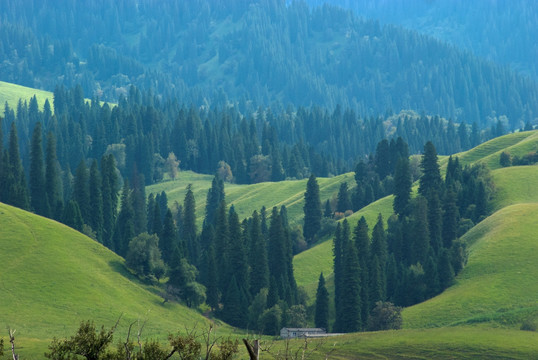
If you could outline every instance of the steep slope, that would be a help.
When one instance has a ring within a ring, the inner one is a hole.
[[[484,220],[468,232],[463,238],[469,246],[469,256],[468,263],[454,285],[438,296],[425,302],[404,310],[404,327],[411,328],[437,327],[460,324],[489,323],[518,328],[527,317],[538,318],[538,303],[536,295],[538,291],[536,257],[538,246],[535,235],[538,224],[538,204],[519,204],[506,207]]]
[[[165,340],[167,334],[188,327],[205,326],[209,321],[195,311],[174,303],[164,303],[156,288],[141,284],[126,270],[123,260],[96,242],[61,224],[0,203],[0,261],[2,268],[0,275],[1,294],[0,299],[0,324],[17,330],[17,342],[21,348],[22,358],[28,358],[28,354],[42,354],[53,336],[61,337],[70,335],[82,320],[93,320],[98,324],[112,326],[117,319],[122,316],[117,339],[124,336],[130,322],[148,319],[144,332],[148,336]]]

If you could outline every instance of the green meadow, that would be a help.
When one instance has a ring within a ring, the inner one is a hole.
[[[16,337],[21,359],[40,359],[53,337],[64,337],[72,334],[81,321],[92,319],[99,325],[112,326],[121,315],[121,320],[117,339],[124,337],[130,323],[138,320],[147,322],[144,332],[148,337],[166,339],[167,334],[197,326],[204,329],[210,322],[197,311],[175,303],[164,303],[157,288],[140,282],[124,267],[124,260],[93,240],[61,224],[0,203],[0,261],[2,268],[0,275],[1,290],[0,303],[0,327],[16,329]],[[231,334],[234,330],[224,325],[216,330],[223,334]]]
[[[40,110],[43,110],[44,103],[48,99],[53,112],[53,93],[46,91],[27,87],[1,81],[0,82],[0,110],[3,117],[6,102],[8,103],[10,108],[16,111],[17,106],[19,99],[29,102],[29,101],[35,94]]]

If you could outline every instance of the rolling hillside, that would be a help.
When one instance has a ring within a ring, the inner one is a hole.
[[[19,99],[29,101],[35,94],[40,110],[43,110],[43,105],[48,98],[52,112],[53,110],[53,93],[51,92],[41,90],[18,85],[6,82],[0,81],[0,111],[3,117],[6,101],[12,109],[16,110]]]
[[[264,205],[270,211],[272,207],[286,205],[290,225],[302,225],[303,209],[307,179],[278,182],[268,182],[249,185],[241,185],[225,183],[226,205],[234,205],[236,211],[241,219],[249,217],[255,209],[259,211]],[[210,187],[213,176],[197,174],[189,171],[182,171],[176,180],[164,182],[146,187],[146,194],[165,192],[170,206],[175,201],[183,203],[187,185],[191,183],[196,202],[196,214],[199,228],[203,222],[207,192]],[[336,196],[341,183],[348,182],[349,186],[354,186],[355,182],[353,172],[329,178],[317,178],[320,189],[320,197],[323,205],[326,200]]]
[[[534,285],[536,276],[535,258],[538,248],[538,244],[533,237],[538,224],[535,220],[538,210],[538,197],[535,190],[538,186],[538,166],[528,166],[500,168],[499,157],[501,152],[506,151],[519,156],[538,148],[538,131],[510,134],[487,142],[467,152],[456,154],[464,164],[482,163],[491,169],[496,191],[492,204],[492,210],[496,212],[468,232],[464,238],[469,246],[469,258],[467,266],[458,278],[456,284],[435,298],[407,309],[404,313],[404,326],[410,328],[433,327],[465,323],[492,321],[518,328],[525,316],[538,316],[538,310],[536,294],[538,290]],[[310,296],[314,296],[319,272],[323,271],[326,276],[331,277],[332,271],[332,241],[327,241],[296,256],[294,260],[294,269],[298,284],[304,286],[309,292]],[[361,213],[370,214],[367,219],[371,230],[377,212],[383,212],[385,220],[391,213],[392,198],[386,197],[357,212],[349,218],[352,226]],[[442,159],[441,164],[446,163],[446,159]]]
[[[18,330],[16,338],[21,357],[29,360],[31,354],[42,354],[53,337],[64,337],[73,333],[81,321],[91,319],[100,325],[111,326],[122,316],[117,339],[124,336],[130,322],[148,319],[144,332],[148,336],[165,340],[168,333],[197,325],[203,328],[208,321],[197,312],[175,303],[164,303],[156,288],[142,284],[127,271],[121,258],[96,242],[61,224],[0,203],[0,261],[3,265],[0,274],[0,306],[2,310],[0,317],[0,326]],[[220,331],[230,332],[230,328],[222,327]]]

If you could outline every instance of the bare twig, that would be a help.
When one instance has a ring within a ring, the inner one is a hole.
[[[10,340],[12,353],[13,360],[19,360],[19,356],[16,354],[15,353],[15,339],[14,335],[16,331],[9,328],[8,327],[8,332]]]

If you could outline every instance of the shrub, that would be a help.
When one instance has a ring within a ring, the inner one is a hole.
[[[389,302],[377,301],[375,307],[372,311],[368,319],[368,328],[370,331],[389,330],[396,330],[401,328],[402,323],[402,319],[401,312],[402,308],[395,305]]]
[[[522,324],[520,328],[520,330],[529,331],[537,331],[538,327],[536,322],[535,321],[531,319],[526,319]]]

